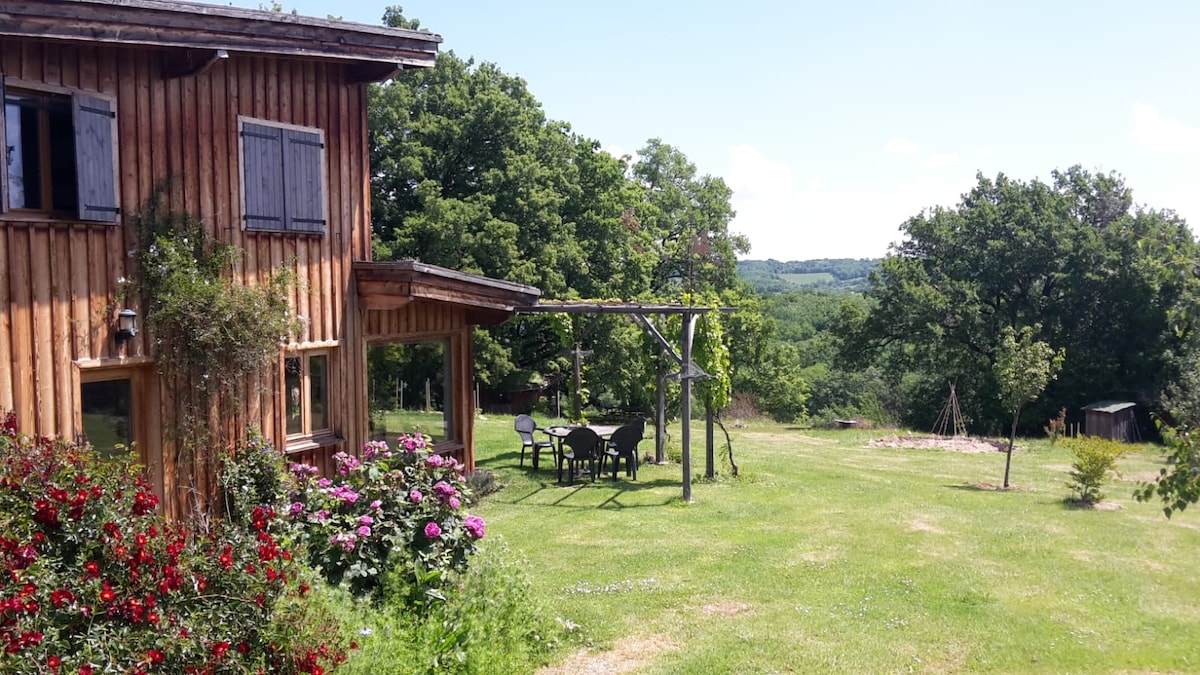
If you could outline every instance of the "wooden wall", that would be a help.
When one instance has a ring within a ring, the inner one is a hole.
[[[97,92],[116,101],[119,155],[118,188],[123,224],[109,226],[34,217],[11,212],[0,217],[0,410],[15,409],[26,432],[69,436],[78,432],[79,368],[152,367],[152,347],[145,332],[119,348],[114,337],[119,277],[132,277],[130,251],[136,245],[126,219],[148,201],[156,185],[172,178],[167,205],[200,216],[211,234],[238,246],[245,253],[237,262],[233,277],[240,283],[255,284],[283,265],[293,269],[299,281],[293,295],[294,308],[307,319],[300,343],[332,347],[331,414],[335,431],[356,441],[365,435],[365,421],[356,421],[354,405],[365,388],[356,304],[351,289],[350,260],[370,258],[365,86],[346,84],[341,64],[284,60],[233,53],[200,75],[167,80],[160,75],[165,51],[5,38],[0,44],[0,71],[8,78]],[[324,129],[329,225],[324,236],[246,232],[241,227],[237,115]],[[283,418],[276,406],[280,379],[272,372],[260,382],[247,382],[244,404],[228,425],[235,430],[256,423],[283,448]],[[185,487],[172,484],[173,443],[151,433],[142,452],[163,478],[167,502]],[[168,429],[175,423],[166,393],[142,398]],[[142,318],[145,311],[129,300]]]

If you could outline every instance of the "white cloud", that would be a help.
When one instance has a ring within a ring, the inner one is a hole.
[[[890,188],[874,190],[860,187],[828,186],[819,181],[797,186],[788,165],[765,156],[754,146],[740,145],[729,148],[730,166],[725,174],[726,182],[734,191],[732,203],[737,213],[730,230],[749,236],[752,247],[748,257],[755,259],[799,260],[817,258],[848,258],[881,257],[887,253],[888,245],[900,239],[899,227],[908,218],[931,206],[957,204],[960,195],[973,184],[973,176],[965,175],[958,181],[918,178]]]
[[[959,163],[959,155],[950,153],[934,153],[926,156],[918,161],[917,165],[921,168],[927,169],[954,166]]]
[[[1133,107],[1133,127],[1130,134],[1143,148],[1155,152],[1181,155],[1200,154],[1200,129],[1187,126],[1177,120],[1164,116],[1151,106],[1143,103],[1135,103]]]
[[[602,147],[602,150],[615,158],[620,159],[623,157],[628,156],[636,160],[635,153],[629,152],[617,145],[611,143]]]
[[[918,144],[911,140],[897,137],[890,140],[884,145],[884,152],[888,154],[909,155],[916,155],[920,152],[920,148]]]

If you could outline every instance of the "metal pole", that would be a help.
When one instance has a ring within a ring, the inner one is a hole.
[[[666,419],[665,409],[666,403],[666,359],[665,350],[660,350],[658,355],[657,374],[656,409],[656,420],[655,455],[656,463],[661,464],[665,462],[665,453]]]
[[[692,339],[695,315],[689,312],[683,313],[681,381],[682,388],[681,397],[681,413],[682,473],[683,489],[682,498],[685,503],[692,503],[690,443],[691,389],[691,361]]]

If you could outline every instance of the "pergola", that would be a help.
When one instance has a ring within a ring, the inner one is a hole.
[[[564,301],[549,301],[530,306],[514,308],[517,314],[563,313],[568,314],[619,314],[631,317],[658,342],[663,352],[681,367],[678,375],[682,388],[681,397],[682,497],[685,502],[692,502],[690,440],[691,396],[692,381],[710,377],[692,361],[692,347],[695,321],[698,316],[713,312],[734,312],[736,307],[713,307],[686,305],[675,303],[643,303]],[[668,377],[660,366],[656,387],[657,398],[655,428],[656,461],[664,461],[665,415],[665,381]],[[681,349],[677,351],[655,326],[651,316],[680,315],[683,324]],[[712,436],[708,435],[709,457],[712,452]]]

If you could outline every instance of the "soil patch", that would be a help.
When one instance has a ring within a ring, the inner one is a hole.
[[[707,604],[700,607],[699,611],[706,616],[717,616],[726,617],[735,616],[746,612],[750,610],[750,605],[743,602],[724,602],[726,603]]]
[[[871,440],[867,445],[874,447],[916,449],[936,449],[946,451],[973,454],[1004,452],[1007,448],[1007,441],[971,437],[915,436],[890,436]]]
[[[613,650],[603,651],[581,650],[570,657],[559,666],[540,668],[535,675],[605,675],[634,672],[645,668],[661,653],[677,650],[679,646],[668,638],[663,636],[645,636],[619,639]]]

